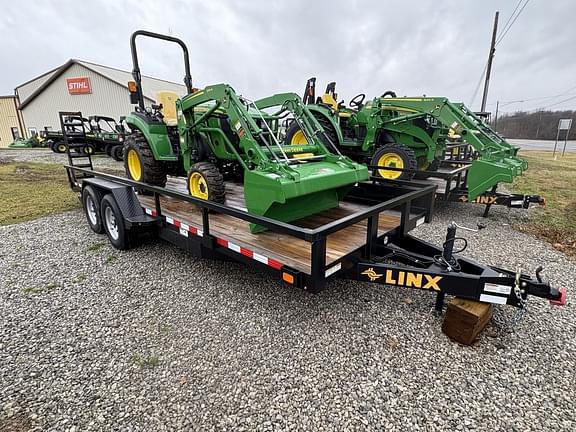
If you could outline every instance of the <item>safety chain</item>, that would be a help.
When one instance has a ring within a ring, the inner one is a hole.
[[[499,328],[501,333],[505,334],[509,334],[514,332],[528,312],[528,306],[527,297],[525,300],[522,294],[520,277],[521,273],[519,268],[516,274],[514,289],[514,293],[519,301],[520,307],[511,318],[507,319],[495,314],[493,316],[493,320],[498,328]]]

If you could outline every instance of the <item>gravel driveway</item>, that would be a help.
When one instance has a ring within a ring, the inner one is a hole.
[[[93,234],[78,211],[0,229],[0,431],[50,430],[55,431],[120,430],[132,431],[211,430],[398,430],[575,431],[574,404],[576,397],[576,323],[573,291],[576,281],[576,264],[541,241],[515,231],[508,224],[526,216],[526,212],[492,208],[489,227],[479,233],[460,233],[471,241],[466,255],[495,265],[532,272],[540,263],[556,285],[569,287],[569,304],[563,308],[550,307],[546,301],[532,298],[529,312],[513,335],[499,335],[494,327],[487,330],[476,347],[463,347],[450,341],[440,330],[441,320],[431,313],[435,297],[424,292],[343,281],[332,282],[322,294],[313,295],[285,287],[275,279],[238,264],[198,260],[168,244],[151,241],[125,253],[111,248],[105,237]],[[439,206],[434,223],[420,227],[416,234],[439,244],[450,219],[471,227],[480,219],[483,208],[454,204]],[[509,318],[514,310],[504,307],[499,314]]]
[[[68,159],[66,154],[55,153],[48,149],[33,149],[29,150],[25,149],[0,149],[0,162],[5,161],[45,163],[68,164]],[[123,170],[122,162],[118,162],[111,158],[103,154],[99,154],[92,156],[92,158],[94,169],[119,170]]]

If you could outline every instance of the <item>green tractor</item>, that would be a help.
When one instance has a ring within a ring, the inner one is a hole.
[[[146,31],[136,31],[131,38],[134,82],[129,83],[131,102],[138,105],[136,111],[127,116],[125,122],[130,131],[124,142],[124,159],[127,176],[133,180],[164,187],[168,176],[187,176],[188,191],[195,198],[224,203],[226,190],[224,180],[242,182],[247,212],[286,222],[296,220],[338,206],[341,199],[356,182],[367,180],[369,176],[367,168],[342,155],[336,147],[327,148],[331,141],[316,119],[295,93],[279,94],[254,102],[238,95],[231,86],[224,84],[211,85],[201,90],[193,89],[187,47],[180,39]],[[145,108],[135,38],[140,35],[176,43],[183,49],[187,95],[181,98],[166,93],[159,95],[160,104]],[[308,143],[300,146],[284,145],[286,122],[298,124]],[[251,225],[251,232],[263,231],[261,226]]]
[[[462,148],[469,145],[473,150],[472,157],[468,161],[471,165],[468,175],[468,198],[470,202],[479,195],[503,182],[510,183],[527,168],[527,163],[516,155],[519,148],[506,142],[474,113],[460,103],[454,103],[443,97],[396,97],[395,93],[390,91],[365,103],[365,94],[359,94],[352,99],[346,108],[342,102],[338,103],[334,83],[330,83],[322,96],[315,99],[315,77],[307,81],[304,98],[309,108],[341,152],[354,160],[375,167],[375,174],[384,178],[410,180],[420,171],[436,170],[444,158],[448,147]],[[306,142],[297,124],[291,124],[286,133],[287,144],[302,145]],[[454,144],[454,138],[460,138],[459,144]]]

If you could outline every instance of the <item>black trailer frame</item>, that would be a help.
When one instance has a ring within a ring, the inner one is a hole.
[[[431,221],[436,186],[421,183],[388,181],[380,179],[355,185],[345,199],[370,205],[363,210],[314,229],[305,228],[256,215],[225,205],[198,199],[175,190],[153,186],[108,174],[66,165],[71,188],[85,195],[90,193],[101,198],[102,204],[106,195],[116,201],[117,207],[116,222],[122,225],[122,232],[147,231],[201,258],[235,260],[275,275],[287,284],[315,293],[324,289],[328,281],[338,277],[388,285],[427,290],[437,295],[436,308],[441,312],[445,294],[486,302],[523,307],[528,294],[545,298],[556,304],[565,304],[566,290],[556,290],[542,280],[538,270],[536,278],[481,264],[453,255],[454,244],[457,240],[455,223],[450,226],[442,249],[410,236],[408,232],[421,223]],[[236,245],[226,237],[218,237],[211,234],[211,217],[215,214],[223,214],[265,227],[271,231],[289,235],[311,244],[310,273],[297,270],[274,260],[263,259],[251,251]],[[364,245],[327,266],[326,243],[329,235],[366,220],[366,236]],[[200,208],[202,219],[201,229],[192,229],[181,222],[177,223],[164,214],[160,197],[167,197],[196,205]],[[393,209],[400,210],[400,223],[396,228],[378,235],[378,219],[381,213]],[[155,209],[143,208],[134,190],[154,196]],[[105,230],[110,238],[109,227]]]

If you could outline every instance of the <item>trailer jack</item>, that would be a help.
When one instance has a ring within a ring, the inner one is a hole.
[[[349,276],[358,280],[390,286],[424,290],[436,293],[435,311],[442,313],[445,295],[449,295],[494,304],[507,304],[523,309],[529,295],[548,299],[552,305],[566,305],[566,289],[553,288],[541,276],[542,267],[538,268],[534,277],[521,273],[481,264],[469,259],[456,256],[466,248],[467,240],[456,236],[457,228],[468,229],[453,222],[448,225],[446,238],[441,249],[409,235],[392,242],[374,244],[366,260],[358,263],[355,268],[355,274]],[[464,243],[461,249],[454,253],[454,245],[458,242]]]

